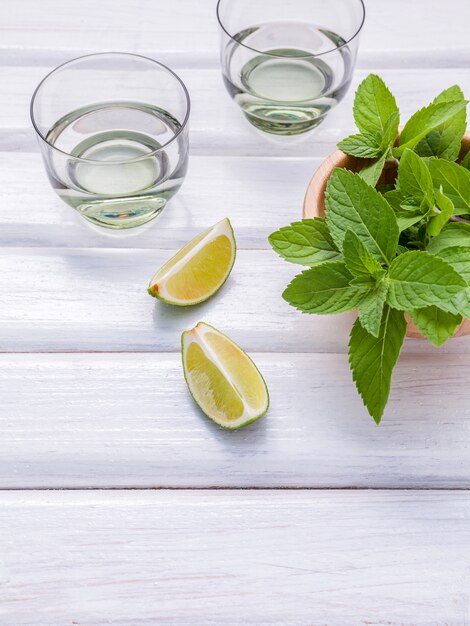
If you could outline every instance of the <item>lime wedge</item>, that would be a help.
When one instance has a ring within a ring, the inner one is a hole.
[[[182,351],[184,375],[191,394],[198,405],[209,418],[222,427],[230,429],[237,429],[256,420],[266,413],[269,405],[269,398],[266,384],[257,367],[244,351],[225,335],[210,325],[200,322],[192,329],[182,334]]]
[[[158,271],[152,279],[148,289],[149,294],[167,303],[180,306],[187,306],[199,303],[208,299],[219,290],[229,276],[234,263],[236,252],[236,244],[230,220],[226,218],[200,234],[187,244]]]

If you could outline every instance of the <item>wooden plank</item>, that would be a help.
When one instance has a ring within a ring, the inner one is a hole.
[[[22,0],[13,4],[5,4],[1,15],[0,46],[2,63],[22,64],[35,64],[39,62],[57,64],[78,55],[97,51],[120,50],[149,54],[177,66],[217,67],[218,61],[218,36],[214,2],[195,3],[190,0],[181,0],[172,4],[159,3],[157,7],[152,0],[127,1],[117,4],[111,0],[83,0],[69,5],[66,12],[59,0],[43,0],[39,3],[32,0]],[[365,67],[374,64],[378,67],[410,67],[444,67],[450,63],[467,68],[470,58],[466,29],[470,15],[468,3],[463,0],[453,0],[450,5],[434,0],[396,0],[392,3],[382,0],[367,3],[367,20],[362,34],[360,64]]]
[[[391,397],[382,425],[377,427],[364,408],[351,379],[346,355],[307,354],[253,354],[270,389],[271,405],[266,418],[235,433],[217,428],[197,409],[184,384],[179,354],[128,355],[124,354],[71,354],[63,355],[0,355],[0,486],[4,488],[157,487],[443,487],[470,487],[470,410],[467,385],[467,354],[431,356],[405,353],[396,368]]]
[[[179,248],[200,232],[228,215],[236,227],[237,244],[239,248],[268,248],[267,236],[279,227],[301,218],[303,198],[309,180],[321,162],[321,158],[212,157],[208,156],[191,156],[187,178],[181,190],[150,228],[117,233],[93,227],[53,193],[46,176],[40,155],[31,153],[2,153],[0,157],[2,165],[0,169],[0,246],[36,246],[138,248]]]
[[[223,86],[220,71],[214,70],[180,70],[179,74],[188,86],[192,100],[192,109],[190,122],[191,136],[191,154],[215,155],[296,156],[323,157],[335,148],[336,143],[355,128],[352,113],[352,105],[355,87],[370,72],[362,70],[355,73],[352,87],[342,103],[314,133],[299,139],[274,138],[258,132],[244,119],[242,113],[230,99]],[[29,101],[36,85],[51,67],[0,67],[0,84],[8,84],[8,89],[0,92],[0,109],[2,113],[2,127],[0,131],[0,151],[37,151],[36,139],[30,128],[29,111]],[[397,96],[403,120],[433,99],[439,91],[455,83],[460,85],[466,94],[470,94],[470,69],[453,69],[441,70],[431,69],[409,70],[380,70],[380,73]]]
[[[166,250],[31,248],[3,248],[0,254],[0,352],[109,351],[179,351],[181,331],[191,327],[202,319],[225,331],[248,350],[290,352],[345,352],[354,315],[350,313],[334,316],[312,316],[301,314],[281,299],[281,294],[291,279],[301,268],[283,261],[272,250],[239,250],[233,272],[221,291],[207,302],[195,307],[175,308],[152,299],[147,292],[148,281],[157,270],[175,252]],[[466,352],[469,347],[465,337],[448,342],[440,352]],[[410,343],[415,352],[435,353],[435,348],[423,341],[415,341]]]
[[[0,593],[2,622],[19,626],[82,624],[89,626],[166,624],[184,626],[193,622],[202,626],[247,624],[276,626],[368,624],[401,626],[464,625],[470,620],[469,584],[470,498],[469,492],[328,492],[130,492],[14,492],[1,494],[0,518],[3,570]]]

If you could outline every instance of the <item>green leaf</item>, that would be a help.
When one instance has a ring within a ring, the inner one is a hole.
[[[381,151],[375,135],[366,133],[362,134],[358,134],[349,136],[337,144],[338,148],[347,154],[357,157],[364,158],[373,158],[379,155]]]
[[[382,282],[378,283],[373,291],[367,294],[359,304],[358,309],[360,323],[366,331],[375,337],[379,336],[382,317],[388,290],[388,283]]]
[[[350,281],[350,285],[360,287],[366,288],[368,290],[372,290],[376,289],[379,281],[386,273],[383,269],[383,275],[377,277],[361,275],[362,276],[357,276]]]
[[[362,287],[350,286],[350,282],[353,277],[343,262],[328,262],[304,271],[293,279],[283,294],[283,298],[290,304],[305,313],[328,314],[334,314],[344,312],[355,308],[364,295],[366,289]]]
[[[395,213],[400,233],[421,220],[425,217],[420,206],[406,204],[407,200],[400,189],[395,189],[386,192],[384,197],[393,209]]]
[[[423,215],[419,213],[411,214],[403,213],[398,215],[397,216],[397,221],[400,232],[403,232],[423,219]]]
[[[356,234],[352,231],[347,231],[343,243],[343,252],[345,264],[350,272],[355,276],[370,276],[375,277],[383,272],[382,267],[365,246]]]
[[[447,248],[458,246],[461,247],[470,247],[470,224],[459,222],[450,222],[444,227],[439,235],[431,240],[427,247],[427,251],[432,254],[436,254]]]
[[[378,337],[374,337],[363,328],[359,320],[355,322],[350,336],[349,349],[349,361],[356,386],[370,414],[378,425],[380,421],[389,396],[393,369],[397,361],[405,337],[407,324],[403,312],[397,311],[385,306]]]
[[[410,311],[410,315],[413,321],[420,331],[433,345],[437,347],[443,344],[454,334],[457,327],[462,322],[462,316],[453,314],[442,310],[435,306],[432,306],[421,309],[417,309]]]
[[[387,124],[391,116],[399,113],[395,99],[381,78],[371,73],[359,86],[356,93],[354,104],[354,118],[357,126],[362,133],[372,133],[379,132],[382,137],[387,127]]]
[[[329,233],[327,225],[324,219],[318,218],[313,219],[307,219],[300,222],[296,222],[273,233],[269,237],[269,241],[273,249],[281,256],[289,262],[310,266],[314,266],[322,263],[326,261],[337,260],[341,259],[341,255],[334,243]]]
[[[434,193],[432,179],[425,162],[411,150],[406,149],[399,164],[397,180],[397,188],[386,193],[385,197],[396,213],[400,230],[405,230],[428,214],[434,207]]]
[[[423,108],[412,116],[405,126],[400,136],[399,147],[394,149],[394,156],[400,157],[406,148],[414,148],[419,141],[433,130],[437,128],[451,119],[458,113],[466,108],[466,101],[433,103]]]
[[[405,197],[409,198],[408,203],[417,206],[421,208],[421,213],[426,213],[428,209],[434,206],[434,196],[433,181],[428,168],[422,159],[410,149],[405,149],[398,168],[397,187]]]
[[[383,196],[370,186],[357,175],[342,169],[335,169],[328,182],[326,192],[326,220],[332,237],[338,248],[342,249],[345,235],[348,230],[352,230],[360,239],[378,261],[388,263],[394,258],[398,242],[399,232],[394,212]]]
[[[358,174],[368,184],[373,187],[376,185],[382,173],[387,157],[388,153],[384,153],[378,160],[362,169]]]
[[[438,257],[423,251],[410,251],[395,258],[390,268],[388,276],[390,283],[388,294],[388,303],[393,307],[400,310],[410,310],[435,305],[440,306],[442,302],[448,301],[466,287],[466,282],[455,270],[452,266]]]
[[[393,189],[385,192],[384,195],[385,198],[390,205],[396,212],[402,212],[401,205],[404,200],[403,193],[398,189]]]
[[[470,170],[470,150],[465,156],[461,162],[460,165],[468,170]]]
[[[451,265],[470,286],[470,247],[448,247],[438,252],[437,255]]]
[[[420,156],[429,157],[433,156],[451,161],[455,161],[459,154],[461,147],[461,140],[466,128],[466,111],[464,108],[451,118],[424,137],[417,145],[415,149]],[[437,104],[447,102],[465,102],[463,91],[456,84],[437,96],[432,104]]]
[[[454,206],[451,200],[439,190],[436,190],[436,202],[441,212],[437,215],[431,218],[428,223],[427,230],[428,234],[434,237],[437,236],[453,214],[454,210]]]
[[[386,193],[391,191],[395,189],[395,185],[393,184],[387,183],[385,184],[380,184],[376,186],[376,190],[382,194],[386,194]]]
[[[465,318],[470,318],[470,286],[467,289],[459,293],[455,296],[448,302],[441,304],[441,308],[449,312],[456,314],[461,314]]]
[[[470,213],[470,171],[458,164],[441,159],[431,159],[428,163],[429,170],[431,174],[435,189],[441,189],[444,194],[449,197],[454,205],[454,215],[461,215]]]
[[[399,129],[399,113],[397,109],[397,112],[393,113],[390,117],[386,123],[384,128],[380,145],[381,151],[383,153],[387,153],[393,146],[398,135]]]

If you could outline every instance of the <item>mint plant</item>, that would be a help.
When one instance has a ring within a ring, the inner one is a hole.
[[[378,424],[381,420],[389,395],[393,369],[398,359],[407,329],[406,313],[433,346],[439,346],[452,336],[464,318],[470,317],[470,153],[459,163],[461,140],[466,128],[466,101],[459,87],[453,86],[443,92],[429,105],[413,115],[399,134],[399,112],[395,99],[381,78],[370,74],[357,89],[354,106],[354,116],[359,132],[337,144],[344,152],[364,160],[364,166],[358,174],[337,167],[331,175],[326,188],[326,217],[302,220],[280,229],[268,238],[273,249],[286,260],[309,267],[294,278],[282,295],[285,300],[304,313],[335,314],[357,309],[358,317],[352,328],[349,344],[349,361],[354,381],[368,411]],[[397,168],[393,185],[377,185],[386,162]]]

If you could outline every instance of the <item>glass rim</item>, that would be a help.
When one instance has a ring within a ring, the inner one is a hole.
[[[310,53],[312,54],[301,55],[295,58],[301,59],[308,58],[317,58],[331,53],[340,50],[351,43],[360,33],[364,24],[366,16],[366,10],[364,0],[353,0],[359,4],[362,10],[362,17],[359,26],[352,36],[340,46],[331,49],[317,54]],[[221,13],[221,6],[224,0],[218,0],[216,10],[217,21],[220,27],[230,39],[239,45],[254,52],[275,58],[285,58],[283,55],[270,52],[264,52],[248,45],[235,38],[227,29],[222,22]]]
[[[187,87],[179,76],[170,68],[162,63],[144,55],[126,52],[109,51],[82,55],[69,60],[57,66],[45,75],[36,87],[32,95],[29,108],[30,112],[30,118],[34,129],[40,140],[53,150],[60,153],[69,158],[81,162],[99,164],[103,166],[138,162],[156,155],[173,142],[182,133],[186,126],[189,119],[191,108],[191,101]],[[33,109],[40,89],[51,76],[68,65],[80,60],[96,57],[103,57],[105,56],[120,56],[131,57],[148,61],[157,66],[165,70],[175,78],[182,88],[186,102],[186,113],[181,126],[171,139],[164,143],[161,147],[141,156],[106,163],[98,160],[75,156],[57,147],[46,139],[46,138],[40,130],[36,122]]]

